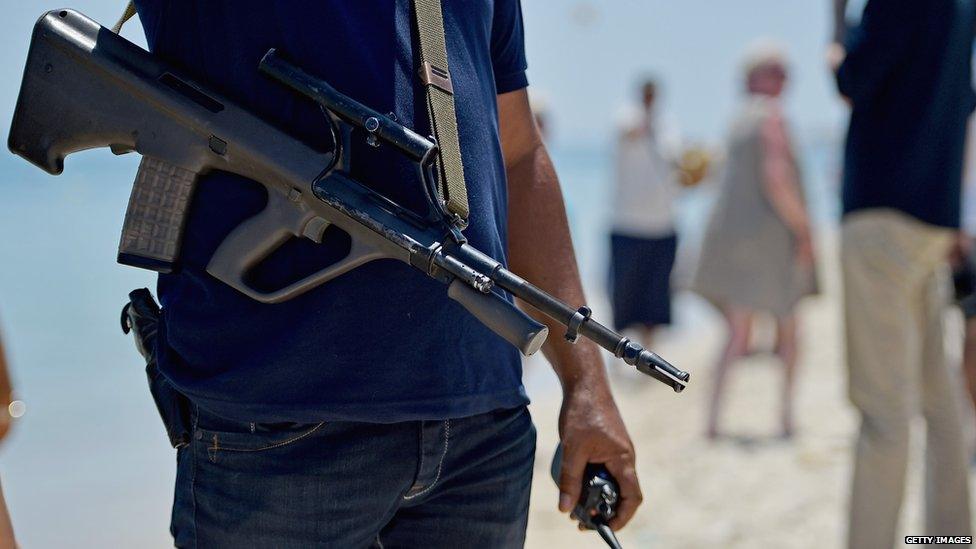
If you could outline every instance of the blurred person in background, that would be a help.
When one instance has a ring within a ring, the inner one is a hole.
[[[973,252],[973,239],[976,234],[976,162],[976,120],[970,117],[965,158],[961,210],[961,228],[950,253],[949,262],[952,269],[955,302],[964,318],[964,338],[962,364],[971,406],[969,410],[970,414],[976,407],[976,257]],[[976,464],[976,454],[972,461]]]
[[[974,234],[968,227],[965,233],[961,232],[949,256],[949,263],[952,268],[953,287],[956,304],[963,316],[964,322],[964,337],[962,359],[962,367],[966,382],[966,386],[971,406],[966,408],[971,412],[976,404],[976,259],[973,255],[973,246],[972,239]],[[976,464],[976,454],[971,454],[973,463]]]
[[[615,326],[618,330],[636,330],[638,341],[649,347],[655,328],[671,323],[671,296],[670,279],[677,248],[673,207],[679,191],[677,172],[678,139],[664,127],[656,111],[658,87],[654,79],[645,79],[640,86],[640,107],[624,113],[617,145],[615,164],[615,197],[611,233],[610,290]]]
[[[4,440],[8,434],[15,418],[13,414],[19,406],[19,403],[15,404],[15,398],[2,339],[0,336],[0,443]]]
[[[14,535],[13,529],[6,503],[1,491],[0,493],[0,549],[17,549],[17,544]]]
[[[951,372],[944,353],[943,311],[948,302],[946,260],[960,225],[961,184],[967,120],[974,105],[971,64],[975,6],[973,0],[929,0],[925,2],[868,0],[860,24],[849,31],[845,45],[832,46],[846,55],[837,69],[838,91],[853,106],[845,153],[841,241],[850,397],[861,416],[853,473],[848,544],[853,549],[889,548],[894,544],[904,491],[912,420],[921,414],[926,421],[926,506],[924,531],[911,534],[967,535],[972,533],[966,452],[958,399],[959,379]]]
[[[15,410],[13,392],[5,353],[2,340],[0,338],[0,441],[5,440],[9,433],[14,419]],[[0,490],[0,549],[14,549],[16,545],[13,529],[5,499]]]
[[[809,219],[803,194],[800,171],[779,99],[787,82],[787,61],[781,47],[764,41],[750,48],[744,64],[747,94],[732,125],[728,146],[726,171],[703,241],[700,262],[691,287],[721,311],[728,325],[728,340],[717,362],[707,422],[707,436],[714,440],[719,434],[719,421],[722,399],[730,367],[736,360],[749,354],[750,334],[754,315],[760,311],[775,316],[777,327],[775,352],[783,364],[781,423],[783,437],[793,435],[792,397],[798,351],[795,307],[802,298],[817,292],[815,262]]]

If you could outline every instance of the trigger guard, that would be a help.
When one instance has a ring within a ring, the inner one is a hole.
[[[266,292],[256,290],[242,281],[237,285],[231,285],[254,300],[266,304],[276,304],[292,299],[330,280],[373,260],[383,258],[382,254],[365,245],[354,243],[349,253],[345,258],[317,272],[277,290]]]

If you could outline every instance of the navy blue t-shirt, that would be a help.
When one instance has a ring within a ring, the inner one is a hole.
[[[159,276],[158,292],[165,311],[159,356],[162,373],[199,405],[227,418],[259,422],[345,420],[382,422],[461,417],[527,404],[518,353],[446,296],[446,287],[409,266],[390,260],[374,261],[290,301],[273,305],[258,304],[204,272],[212,253],[231,230],[262,209],[267,199],[263,186],[222,172],[204,177],[192,202],[179,274]],[[430,134],[424,95],[418,76],[411,0],[325,0],[282,2],[250,0],[142,0],[136,2],[151,51],[219,93],[312,144],[332,147],[325,120],[318,107],[261,75],[256,66],[269,47],[356,100],[381,112],[392,112],[403,123],[424,135]],[[527,86],[520,0],[452,0],[443,2],[447,44],[471,210],[470,225],[464,233],[475,247],[504,262],[506,258],[507,189],[499,137],[496,95]],[[365,184],[420,212],[424,196],[413,168],[388,147],[373,148],[357,142],[352,147],[353,175]],[[350,243],[344,232],[328,233],[323,245],[295,239],[253,274],[255,285],[276,289],[340,258]]]
[[[843,197],[844,214],[875,208],[897,209],[929,224],[953,228],[959,227],[961,187],[967,122],[974,105],[971,67],[975,7],[973,0],[870,0],[866,6],[861,24],[850,33],[847,45],[848,55],[838,73],[838,85],[841,92],[852,100],[853,106],[846,146]]]

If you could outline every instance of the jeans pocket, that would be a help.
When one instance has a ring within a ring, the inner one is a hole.
[[[288,446],[308,438],[322,429],[325,423],[265,423],[234,421],[213,415],[198,408],[194,434],[195,441],[206,446],[208,458],[212,461],[216,461],[218,455],[223,452],[247,453],[264,452]]]

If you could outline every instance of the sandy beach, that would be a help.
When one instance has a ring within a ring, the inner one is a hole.
[[[721,321],[693,296],[679,295],[677,325],[663,336],[655,350],[679,366],[693,372],[694,384],[679,396],[652,380],[643,379],[616,364],[612,370],[615,394],[637,448],[638,470],[646,500],[633,521],[619,536],[624,547],[823,548],[842,547],[846,533],[846,509],[856,415],[847,398],[835,239],[828,233],[820,239],[823,294],[801,305],[803,347],[796,405],[797,435],[791,443],[776,438],[780,375],[776,359],[761,353],[742,361],[733,372],[724,415],[724,429],[730,436],[712,444],[703,438],[705,408],[711,364],[725,337]],[[527,365],[526,384],[533,399],[532,412],[539,431],[539,440],[527,548],[604,547],[596,533],[578,534],[573,523],[555,511],[558,493],[548,474],[548,464],[557,440],[558,395],[545,387],[552,381],[542,360]],[[921,533],[921,438],[917,435],[902,519],[903,535]],[[683,323],[682,313],[690,309],[703,309],[704,319]],[[959,333],[958,319],[949,312],[950,333]],[[920,424],[914,434],[924,435]]]
[[[153,285],[150,275],[115,266],[115,243],[128,190],[123,185],[104,187],[102,178],[129,178],[135,164],[99,162],[92,156],[87,181],[73,187],[59,187],[17,163],[10,167],[17,179],[32,183],[5,194],[8,216],[0,216],[0,229],[36,236],[9,242],[5,252],[12,257],[36,257],[32,263],[11,263],[0,275],[0,310],[19,385],[30,410],[0,453],[0,473],[18,534],[23,547],[172,547],[168,529],[173,480],[173,452],[166,444],[131,343],[118,329],[118,307],[127,289]],[[681,395],[618,364],[612,369],[616,397],[635,441],[646,503],[619,537],[626,548],[772,547],[795,548],[841,548],[845,530],[847,490],[855,416],[846,398],[835,245],[828,230],[819,238],[823,295],[802,304],[803,348],[796,409],[798,436],[791,444],[775,439],[780,365],[768,355],[760,354],[743,361],[733,372],[725,414],[725,429],[736,437],[709,444],[702,436],[711,363],[723,342],[724,329],[717,314],[698,298],[683,293],[676,296],[676,322],[653,349],[693,374],[693,384]],[[599,548],[605,545],[594,533],[580,534],[570,520],[556,511],[557,491],[547,472],[557,437],[558,383],[543,359],[527,361],[525,377],[539,434],[538,453],[527,545],[530,549]],[[579,215],[580,225],[573,229],[590,301],[599,320],[610,319],[601,287],[605,230]],[[599,179],[606,165],[583,158],[579,168],[566,162],[570,207],[580,213],[599,193]],[[903,533],[920,533],[919,455],[917,450],[904,508]],[[68,225],[92,227],[90,231],[59,234],[43,230],[46,221],[29,209],[46,200],[53,216]],[[64,272],[64,249],[71,250],[68,265],[93,264],[92,269]],[[690,230],[683,231],[687,250],[695,251]],[[678,278],[689,269],[679,263]],[[702,218],[695,208],[689,220]]]

